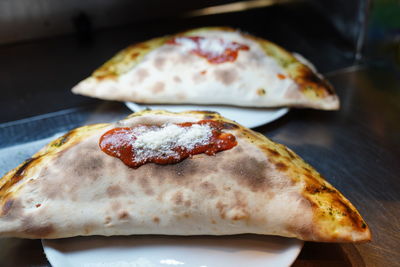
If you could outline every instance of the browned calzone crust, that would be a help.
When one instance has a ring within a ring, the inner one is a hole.
[[[221,235],[249,233],[278,235],[316,241],[345,242],[370,240],[370,231],[354,206],[297,155],[285,146],[275,143],[260,134],[245,128],[214,113],[198,112],[171,113],[163,111],[146,111],[132,115],[116,124],[98,124],[78,128],[52,142],[18,167],[7,174],[0,180],[0,235],[29,238],[58,238],[82,235],[122,235],[145,234],[200,235]],[[146,164],[136,169],[127,167],[118,159],[107,155],[99,149],[98,142],[101,135],[111,128],[141,124],[158,124],[202,120],[210,119],[224,122],[229,132],[235,135],[238,142],[237,147],[210,156],[203,154],[196,155],[177,164],[166,165]]]

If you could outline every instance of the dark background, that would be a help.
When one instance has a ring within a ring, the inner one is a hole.
[[[290,51],[298,52],[315,64],[320,72],[327,73],[358,64],[357,56],[360,52],[359,41],[363,42],[367,12],[363,12],[369,1],[335,1],[334,5],[329,1],[279,1],[275,4],[259,8],[237,12],[200,16],[193,16],[193,10],[213,4],[234,2],[236,1],[181,1],[194,3],[181,5],[179,1],[161,1],[157,4],[153,1],[113,1],[112,5],[100,0],[98,5],[74,1],[62,3],[55,1],[45,1],[34,9],[23,0],[2,3],[4,8],[0,10],[0,23],[0,62],[0,88],[1,92],[0,105],[0,122],[6,122],[97,102],[97,100],[71,94],[70,89],[117,52],[132,43],[158,36],[196,27],[209,26],[232,26],[278,43]],[[15,2],[21,2],[18,7]]]

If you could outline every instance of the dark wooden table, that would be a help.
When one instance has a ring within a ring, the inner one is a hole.
[[[400,77],[395,71],[381,68],[352,68],[328,75],[340,95],[342,106],[340,111],[331,112],[311,110],[292,110],[284,117],[272,123],[255,129],[274,140],[290,147],[318,170],[352,202],[359,210],[372,230],[373,236],[372,242],[364,244],[331,244],[306,242],[304,248],[293,266],[399,266],[400,260],[400,110]],[[53,120],[51,130],[55,132],[89,122],[108,121],[124,117],[129,112],[123,104],[112,102],[100,102],[87,107],[56,114],[46,119]],[[0,266],[48,266],[39,240],[0,239]],[[10,128],[16,125],[4,124],[0,128],[0,139],[9,133]],[[41,130],[44,125],[39,125],[41,120],[26,122],[30,124],[30,131]],[[18,139],[18,129],[13,136]]]

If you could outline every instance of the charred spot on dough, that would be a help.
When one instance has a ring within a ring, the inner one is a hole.
[[[289,148],[285,147],[285,149],[291,159],[295,159],[296,157],[296,156],[293,151],[292,152]]]
[[[8,199],[3,205],[2,209],[2,213],[0,216],[0,218],[5,219],[10,219],[21,218],[24,214],[24,207],[22,202],[18,199],[15,199],[9,198],[7,195],[2,198],[6,199],[8,198]]]
[[[332,219],[340,218],[342,224],[349,224],[359,231],[363,231],[367,230],[365,222],[363,221],[361,217],[354,208],[337,191],[328,185],[321,184],[316,178],[309,175],[305,175],[308,177],[312,177],[309,182],[310,184],[306,186],[305,190],[308,194],[305,195],[311,206],[321,214],[324,216],[333,216]],[[319,199],[321,196],[324,200],[324,194],[328,194],[328,198],[330,199],[330,206],[323,205]]]
[[[310,175],[312,173],[310,169],[305,167],[303,167],[303,169],[305,172],[305,174],[309,174]]]
[[[156,216],[154,217],[153,218],[153,222],[158,224],[160,222],[160,218]]]
[[[215,70],[214,73],[216,80],[226,85],[230,85],[235,82],[238,78],[238,74],[236,70],[234,69],[227,69],[225,70]]]
[[[184,203],[184,204],[186,207],[190,207],[192,204],[191,200],[186,200]]]
[[[138,69],[136,73],[138,80],[139,83],[144,81],[149,75],[149,74],[148,70],[141,68],[142,69]]]
[[[258,94],[256,95],[263,96],[266,94],[266,90],[262,88],[258,88],[260,89],[257,89],[256,93]]]
[[[104,166],[104,160],[99,156],[95,156],[85,155],[85,156],[77,160],[76,158],[70,159],[71,164],[70,165],[75,171],[79,178],[80,177],[87,177],[93,180],[97,179],[101,173]]]
[[[68,142],[68,141],[73,134],[73,131],[71,131],[69,132],[55,140],[56,141],[52,142],[51,146],[55,147],[59,147]]]
[[[217,119],[219,117],[219,113],[214,111],[210,111],[202,110],[203,111],[198,111],[198,113],[203,114],[203,119],[208,120]],[[223,122],[224,121],[220,122],[223,123]]]
[[[295,82],[299,85],[302,91],[311,90],[315,91],[315,92],[317,96],[321,96],[323,97],[329,95],[334,95],[335,93],[333,87],[324,79],[315,74],[311,69],[305,66],[302,67],[297,70],[298,74],[299,75],[295,78]]]
[[[114,198],[123,194],[124,194],[124,190],[120,187],[122,186],[116,185],[109,185],[111,186],[107,187],[106,192],[108,196],[108,197],[113,198]]]
[[[109,216],[107,216],[106,218],[105,216],[104,224],[110,224],[110,223],[112,220],[113,219]]]
[[[236,209],[230,211],[231,215],[230,217],[232,218],[229,218],[235,221],[247,219],[249,216],[248,212],[245,212],[247,211],[241,209],[237,210],[234,210]]]
[[[224,191],[227,191],[228,192],[232,190],[231,186],[225,186],[223,187]]]
[[[139,183],[143,189],[146,195],[152,195],[154,194],[154,190],[152,188],[149,180],[148,177],[140,177],[139,179]]]
[[[182,205],[183,203],[183,196],[182,192],[179,191],[177,192],[173,195],[172,200],[175,205]]]
[[[156,94],[163,92],[165,88],[165,83],[163,82],[157,82],[151,87],[151,91]]]
[[[157,57],[154,61],[154,67],[158,70],[162,71],[164,67],[166,60],[164,57]]]
[[[198,165],[195,161],[189,158],[186,159],[176,164],[162,165],[163,166],[154,164],[152,170],[153,177],[159,176],[161,172],[162,173],[165,180],[171,180],[179,184],[179,183],[184,182],[187,177],[192,177],[197,174],[199,170]]]
[[[52,234],[55,231],[53,225],[49,223],[45,224],[35,224],[32,220],[31,218],[25,218],[22,222],[23,233],[32,237],[41,238],[45,238]]]
[[[260,161],[256,158],[254,158],[247,156],[242,156],[234,160],[225,166],[224,168],[231,176],[235,178],[240,185],[248,187],[254,192],[258,191],[262,191],[272,186],[272,182],[267,178],[267,174],[270,168],[265,161]]]
[[[92,225],[94,224],[88,223],[83,226],[83,230],[85,235],[89,235],[93,230],[93,228],[96,226]]]
[[[221,218],[224,219],[225,219],[226,215],[226,209],[227,205],[222,203],[221,201],[218,201],[216,205],[216,207],[218,210]]]
[[[189,159],[186,159],[181,162],[177,164],[173,165],[173,169],[174,169],[177,176],[182,176],[189,175],[187,174],[193,175],[198,172],[198,166],[193,160]]]
[[[320,183],[315,176],[312,175],[312,173],[304,173],[304,176],[308,178],[308,181],[307,181],[309,185],[316,186],[322,185]]]
[[[227,213],[228,217],[233,220],[241,220],[246,219],[249,217],[249,213],[245,210],[247,210],[247,199],[245,195],[239,191],[235,191],[234,194],[234,204],[232,205]]]
[[[111,72],[111,70],[107,70],[107,72],[105,73],[95,73],[91,76],[93,76],[98,80],[100,81],[108,79],[114,79],[114,80],[118,77],[118,73],[114,72]]]
[[[118,215],[118,219],[121,220],[125,220],[129,218],[130,217],[128,212],[126,211],[121,211]]]
[[[312,194],[327,193],[332,194],[337,193],[337,191],[333,189],[329,188],[328,187],[324,185],[320,185],[310,184],[311,185],[307,185],[305,189],[308,193]]]
[[[281,155],[279,152],[274,149],[267,147],[265,148],[264,148],[270,156],[275,157],[280,157]]]
[[[2,214],[3,216],[8,214],[8,213],[11,209],[13,205],[14,201],[14,199],[8,199],[4,204],[2,208]]]
[[[232,123],[226,122],[222,122],[222,126],[225,130],[226,129],[230,130],[237,129],[240,127],[237,125]]]
[[[262,140],[260,136],[256,133],[249,129],[247,129],[243,127],[238,127],[242,130],[236,134],[239,136],[243,136],[241,137],[247,138],[248,141],[254,144],[255,140]],[[269,147],[264,145],[259,145],[260,148],[263,149]]]
[[[336,212],[340,212],[342,217],[346,217],[350,222],[354,228],[361,232],[366,230],[367,228],[365,223],[359,214],[337,194],[336,193],[336,198],[334,202],[333,201],[332,209],[336,209]]]
[[[206,181],[200,184],[200,188],[204,193],[206,196],[211,197],[215,196],[218,192],[217,188],[213,183]]]
[[[234,194],[235,199],[235,203],[234,207],[243,208],[247,207],[247,201],[246,197],[243,193],[239,191],[235,191]]]
[[[37,157],[31,158],[26,160],[16,171],[8,181],[3,184],[0,188],[0,196],[4,194],[8,189],[18,182],[23,179],[25,172],[29,167],[31,165],[41,157],[39,156]]]
[[[135,44],[131,47],[134,48],[138,48],[144,50],[150,48],[150,46],[144,42],[136,44]]]
[[[179,76],[174,76],[173,79],[176,83],[181,83],[182,80],[181,79]]]
[[[276,165],[275,166],[277,170],[282,171],[287,171],[289,167],[284,163],[282,162],[278,162],[274,164]]]
[[[139,52],[135,52],[130,55],[131,59],[135,60],[140,54]]]
[[[216,222],[213,218],[211,221],[212,224],[216,224]]]
[[[203,119],[207,120],[211,120],[217,117],[213,114],[207,114],[203,116]]]

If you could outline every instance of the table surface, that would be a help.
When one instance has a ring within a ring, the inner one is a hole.
[[[341,100],[341,107],[340,111],[292,110],[284,117],[272,123],[255,129],[275,141],[289,146],[319,171],[356,206],[372,230],[373,241],[363,244],[330,244],[306,242],[304,248],[293,266],[396,266],[400,260],[400,187],[399,183],[400,165],[400,83],[399,76],[395,71],[379,68],[351,68],[329,75],[329,79],[336,88]],[[69,110],[34,119],[12,123],[0,124],[0,140],[7,135],[20,138],[24,135],[18,127],[19,124],[30,123],[30,131],[35,131],[35,124],[39,134],[43,132],[40,124],[45,120],[53,120],[50,135],[87,122],[110,121],[124,117],[129,112],[123,104],[104,101],[87,107]],[[48,266],[39,240],[8,239],[0,239],[0,266]],[[69,122],[64,124],[61,118]],[[36,134],[36,138],[45,138]],[[10,132],[11,128],[18,131]]]

